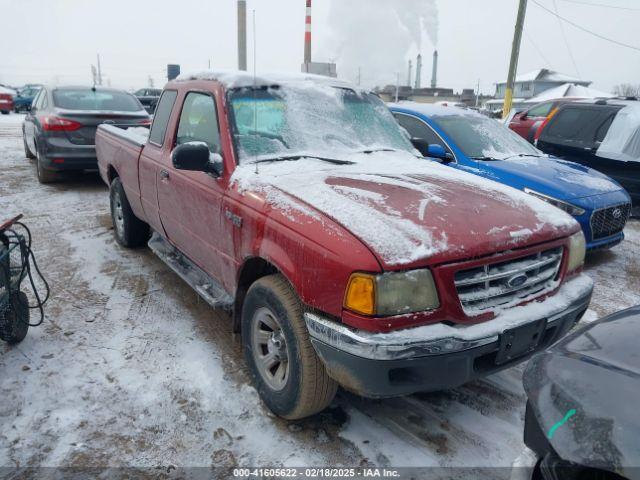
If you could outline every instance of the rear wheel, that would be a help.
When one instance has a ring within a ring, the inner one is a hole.
[[[8,115],[10,112],[11,111],[2,111],[1,113],[4,115]]]
[[[37,172],[38,181],[42,184],[47,184],[52,183],[59,180],[59,176],[57,172],[54,172],[43,167],[40,158],[37,158],[36,162]]]
[[[42,184],[46,184],[51,183],[57,181],[60,177],[60,173],[56,172],[46,169],[43,165],[42,156],[38,149],[37,144],[36,145],[36,164],[38,181]]]
[[[150,231],[149,225],[136,217],[132,210],[125,193],[123,186],[119,177],[116,177],[112,182],[110,188],[110,205],[115,237],[118,243],[127,248],[134,248],[144,245],[148,240]]]
[[[15,344],[20,342],[26,337],[29,326],[29,316],[28,300],[25,292],[11,293],[9,305],[3,309],[5,310],[0,309],[0,338],[10,344]]]
[[[337,383],[327,375],[324,365],[317,355],[310,341],[308,331],[304,321],[302,305],[293,289],[282,275],[276,274],[259,279],[250,288],[245,299],[242,314],[242,334],[245,357],[253,376],[256,387],[262,399],[271,411],[286,419],[300,419],[320,412],[330,404],[337,390]]]
[[[31,159],[35,159],[36,157],[31,151],[26,140],[26,137],[23,131],[23,142],[25,153],[26,158]]]

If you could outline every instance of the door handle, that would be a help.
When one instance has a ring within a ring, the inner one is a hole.
[[[162,180],[168,180],[170,176],[168,171],[166,170],[161,170],[160,172],[160,176]]]

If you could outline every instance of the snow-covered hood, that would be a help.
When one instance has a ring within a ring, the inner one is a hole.
[[[478,163],[487,177],[521,188],[529,188],[562,200],[570,200],[604,194],[622,190],[619,184],[607,176],[591,168],[574,163],[552,158],[518,157],[507,160],[483,161]]]
[[[376,256],[385,269],[423,265],[494,253],[501,250],[520,247],[561,237],[579,230],[578,224],[567,214],[533,197],[501,184],[417,158],[405,152],[382,152],[377,154],[349,156],[355,165],[337,166],[311,159],[261,164],[257,175],[252,164],[237,168],[232,178],[241,192],[250,191],[261,194],[274,207],[287,210],[298,209],[310,215],[321,214],[331,218],[360,239]]]

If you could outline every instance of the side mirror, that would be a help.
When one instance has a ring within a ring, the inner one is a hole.
[[[412,139],[411,137],[411,142],[416,149],[424,156],[429,156],[428,152],[429,144],[426,140],[421,138],[413,137]]]
[[[427,148],[427,156],[443,160],[448,161],[452,160],[452,155],[446,151],[446,150],[442,145],[438,144],[429,144]]]
[[[223,160],[221,155],[217,153],[211,153],[207,144],[203,142],[187,142],[176,147],[171,154],[172,161],[174,168],[179,170],[198,171],[212,174],[215,178],[220,177],[223,171]]]

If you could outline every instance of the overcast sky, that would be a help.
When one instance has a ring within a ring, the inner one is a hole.
[[[183,72],[206,69],[210,60],[213,68],[234,69],[237,65],[236,36],[236,0],[0,0],[0,15],[3,19],[0,35],[0,82],[16,85],[49,81],[64,83],[89,83],[97,52],[101,54],[103,75],[114,87],[133,88],[147,86],[149,74],[157,86],[163,86],[167,63],[180,63]],[[482,92],[493,93],[495,83],[506,78],[518,0],[313,0],[314,61],[337,61],[339,77],[355,81],[359,66],[363,83],[369,85],[393,83],[399,70],[403,84],[407,81],[407,61],[420,51],[424,54],[423,85],[428,84],[431,76],[431,58],[436,40],[439,53],[438,87],[475,88],[479,79]],[[529,0],[518,73],[545,67],[593,81],[593,88],[609,90],[618,83],[640,83],[640,52],[612,44],[565,24],[566,45],[557,19]],[[252,63],[251,12],[256,11],[257,71],[299,71],[303,53],[305,0],[248,0],[249,20],[249,62]],[[640,3],[636,0],[555,0],[559,14],[584,27],[604,36],[639,47]],[[422,37],[414,35],[415,10],[423,33]],[[535,0],[554,11],[554,0]],[[619,8],[588,5],[583,3],[605,4]]]

